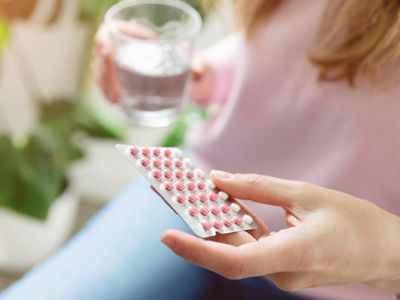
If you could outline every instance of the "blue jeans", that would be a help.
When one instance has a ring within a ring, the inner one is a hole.
[[[150,189],[148,183],[141,179],[135,182],[114,199],[111,203],[89,222],[87,226],[64,247],[44,263],[34,269],[13,285],[0,294],[0,300],[19,300],[23,299],[38,300],[112,300],[171,299],[175,300],[192,299],[286,299],[294,300],[302,298],[279,290],[262,277],[236,281],[227,280],[213,273],[190,264],[175,255],[159,242],[160,235],[165,229],[172,228],[188,230],[184,223]]]

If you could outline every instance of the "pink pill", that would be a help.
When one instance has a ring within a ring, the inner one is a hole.
[[[144,158],[140,160],[140,164],[144,167],[147,167],[145,168],[149,167],[150,163],[150,160],[146,158]]]
[[[156,169],[156,170],[153,171],[153,177],[158,180],[161,179],[162,175],[162,172],[161,171]]]
[[[192,194],[191,194],[188,196],[189,202],[194,203],[198,200],[197,199],[196,195]]]
[[[185,196],[182,194],[178,194],[175,198],[178,203],[183,204],[185,201]]]
[[[175,162],[175,166],[180,169],[182,169],[183,165],[183,162],[180,160],[176,160]]]
[[[209,211],[206,207],[202,207],[200,210],[200,212],[203,216],[207,216],[209,213]]]
[[[198,212],[196,207],[193,206],[189,208],[188,213],[190,216],[194,217],[196,216]]]
[[[207,202],[208,199],[207,196],[203,193],[202,192],[199,196],[200,201],[203,203]]]
[[[155,148],[154,150],[153,148],[153,155],[157,157],[160,156],[161,152],[159,148]]]
[[[224,221],[224,225],[227,227],[231,227],[232,225],[232,221],[229,219],[225,219]]]
[[[213,225],[216,229],[220,229],[223,225],[220,221],[215,221]]]
[[[149,148],[143,148],[142,150],[142,154],[147,157],[149,156],[151,152]]]
[[[183,175],[183,172],[178,170],[178,171],[175,172],[175,177],[178,179],[182,179]]]
[[[217,215],[221,212],[220,211],[218,207],[215,206],[214,205],[211,209],[212,214]]]
[[[132,147],[130,150],[131,155],[135,156],[136,157],[139,153],[139,149],[136,147]]]
[[[226,214],[227,213],[231,210],[230,209],[228,205],[222,205],[221,210],[222,212]]]
[[[155,159],[153,162],[153,166],[157,168],[160,168],[162,164],[160,160],[159,159]]]
[[[242,218],[238,216],[236,216],[233,220],[234,223],[239,226],[242,224]]]
[[[185,187],[183,183],[182,182],[178,182],[177,184],[176,182],[176,189],[181,192],[185,190]]]
[[[189,182],[187,185],[187,189],[190,191],[194,191],[196,188],[195,184],[193,182]]]
[[[187,171],[186,173],[186,177],[189,179],[193,179],[194,175],[195,174],[191,171]]]
[[[165,170],[164,173],[164,177],[167,179],[171,179],[172,177],[172,171],[170,170]]]
[[[218,199],[216,198],[218,198],[216,193],[210,193],[209,195],[209,199],[214,202]]]
[[[204,230],[208,231],[209,230],[212,228],[212,223],[208,221],[204,221],[200,224],[203,226]]]
[[[199,190],[203,190],[205,187],[205,186],[204,182],[201,181],[197,183],[197,186]]]
[[[171,192],[173,190],[173,186],[172,183],[168,182],[163,185],[165,190],[168,190],[166,191]]]
[[[171,157],[172,152],[171,151],[170,149],[165,149],[164,151],[164,155],[167,157]]]
[[[170,168],[172,165],[172,161],[168,159],[167,158],[164,162],[164,166],[167,168]]]

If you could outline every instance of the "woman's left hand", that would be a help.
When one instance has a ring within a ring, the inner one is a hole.
[[[161,241],[177,254],[188,261],[208,269],[230,279],[238,279],[265,275],[282,289],[292,291],[304,288],[328,285],[339,285],[360,282],[400,293],[400,218],[387,212],[371,203],[346,194],[306,183],[279,179],[253,174],[248,175],[232,174],[216,171],[210,174],[218,187],[237,199],[246,199],[270,205],[279,206],[285,210],[288,228],[275,233],[271,232],[256,218],[258,229],[252,232],[241,232],[217,236],[207,241],[176,230],[169,230],[162,235]]]

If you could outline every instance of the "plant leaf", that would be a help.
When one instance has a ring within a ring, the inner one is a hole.
[[[204,119],[208,117],[211,111],[194,105],[190,105],[187,109],[172,126],[170,130],[161,142],[161,146],[166,147],[179,147],[183,146],[186,133],[190,127]]]
[[[19,148],[14,145],[9,137],[4,136],[0,138],[0,153],[1,157],[6,158],[1,161],[0,176],[0,204],[23,214],[39,219],[45,219],[51,204],[61,192],[63,179],[63,170],[48,162],[49,158],[41,151],[33,151],[27,148]]]
[[[88,104],[86,101],[81,101],[77,105],[74,114],[74,119],[76,123],[76,128],[79,130],[84,132],[93,137],[102,138],[106,138],[119,140],[123,140],[126,130],[125,126],[118,121],[112,118],[102,110],[96,106]]]
[[[8,24],[5,18],[2,17],[0,13],[0,55],[4,48],[7,41],[8,41],[9,35],[9,29]]]

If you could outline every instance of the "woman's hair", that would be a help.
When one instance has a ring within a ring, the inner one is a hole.
[[[355,85],[355,79],[360,75],[365,75],[373,79],[379,78],[382,74],[384,69],[394,63],[398,62],[400,58],[400,0],[330,0],[322,17],[314,46],[310,49],[309,56],[310,61],[319,68],[319,79],[325,81],[336,81],[346,79],[351,85]],[[235,0],[236,19],[245,30],[249,40],[259,25],[283,0]],[[215,6],[219,0],[203,0],[207,6]]]

